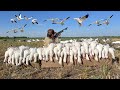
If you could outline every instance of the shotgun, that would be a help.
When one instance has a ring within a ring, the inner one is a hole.
[[[66,27],[66,28],[56,33],[55,32],[54,38],[56,38],[63,32],[65,32],[63,31],[68,29],[68,27]]]

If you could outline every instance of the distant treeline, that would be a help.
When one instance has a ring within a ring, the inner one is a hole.
[[[29,38],[27,37],[0,37],[0,39],[9,39],[20,38]]]
[[[44,39],[46,37],[0,37],[0,39]]]
[[[72,39],[85,38],[120,38],[120,36],[95,36],[97,37],[93,36],[95,37],[59,37],[62,39]],[[46,37],[24,37],[26,36],[20,37],[10,37],[6,36],[8,37],[0,37],[0,39],[34,39],[32,38],[36,39],[39,38],[40,39],[44,39]]]
[[[72,39],[77,38],[75,39],[80,38],[120,38],[120,36],[96,36],[92,37],[60,37],[62,38],[66,38],[67,39],[71,38]]]

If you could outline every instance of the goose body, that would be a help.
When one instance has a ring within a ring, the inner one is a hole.
[[[71,17],[68,17],[64,19],[58,19],[62,21],[58,22],[54,22],[51,24],[59,24],[64,25],[64,22],[70,18]]]
[[[32,19],[32,24],[38,24],[37,19]]]
[[[20,20],[25,19],[21,17],[21,14],[18,15],[20,16],[15,15],[15,17],[18,19],[16,20]]]
[[[29,20],[33,18],[34,17],[27,18],[29,17],[24,16],[25,21],[26,20]]]
[[[72,18],[77,21],[80,26],[82,26],[83,21],[85,21],[89,16],[89,14],[86,15],[82,17],[76,18]]]
[[[14,22],[17,23],[16,18],[10,19],[10,20],[13,24]]]

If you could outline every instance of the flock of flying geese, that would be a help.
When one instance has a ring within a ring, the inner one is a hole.
[[[34,24],[38,24],[38,23],[37,19],[33,19],[33,17],[29,17],[29,18],[26,16],[24,16],[24,18],[21,17],[21,12],[19,15],[15,15],[15,18],[10,19],[11,23],[17,23],[19,21],[25,19],[23,20],[27,20],[27,21],[31,19],[33,20],[31,21],[33,25]],[[12,32],[17,33],[18,31],[23,32],[24,32],[24,27],[28,26],[27,25],[27,24],[23,25],[22,27],[13,29],[6,32],[7,33]]]
[[[29,17],[25,16],[22,18],[21,13],[19,15],[15,15],[15,18],[10,19],[11,23],[17,23],[19,21],[24,19],[25,20],[31,20],[31,23],[34,24],[38,24],[38,23],[37,19],[33,19],[33,16],[28,18]],[[64,25],[66,20],[67,20],[71,17],[69,17],[62,19],[56,18],[52,18],[44,20],[43,22],[51,21],[53,25],[54,24],[57,24]],[[109,21],[113,16],[112,14],[111,16],[105,19],[97,20],[94,22],[88,25],[89,26],[94,25],[92,24],[97,24],[95,25],[100,26],[104,24],[107,25],[109,25]],[[87,14],[81,17],[75,18],[72,19],[76,20],[79,25],[82,26],[82,24],[89,16],[89,14]],[[17,31],[24,32],[24,26],[25,28],[27,24],[23,25],[22,27],[13,29],[9,31],[5,32],[7,33],[12,32],[16,33],[19,32]]]

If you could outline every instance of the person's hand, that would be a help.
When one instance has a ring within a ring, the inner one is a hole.
[[[54,39],[54,34],[53,35],[52,33],[51,38]]]
[[[61,35],[62,34],[59,34],[59,38]]]

